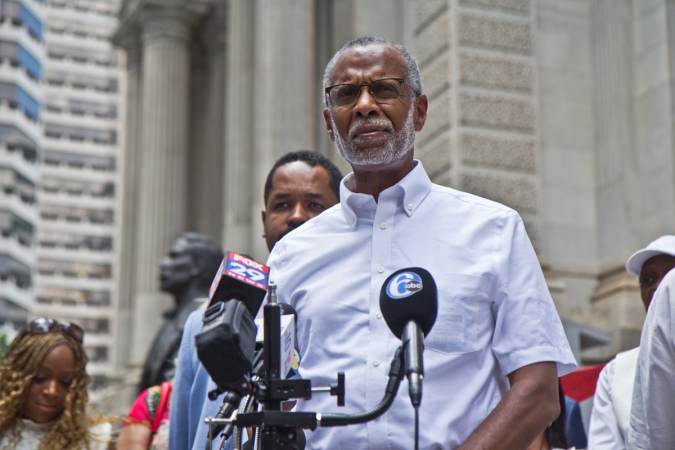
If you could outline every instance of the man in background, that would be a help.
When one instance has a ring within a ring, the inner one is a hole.
[[[269,250],[288,233],[337,203],[339,194],[338,186],[342,176],[338,168],[325,157],[317,153],[303,150],[286,154],[277,160],[267,176],[264,188],[265,209],[261,213],[265,239]],[[215,416],[222,401],[222,396],[214,401],[208,400],[207,393],[217,387],[197,358],[194,338],[201,331],[203,310],[198,310],[191,314],[186,324],[186,331],[181,342],[170,410],[170,448],[178,450],[201,450],[205,449],[208,428],[204,423],[204,417]]]
[[[653,298],[645,320],[641,337],[630,415],[630,429],[628,433],[628,448],[632,450],[658,450],[675,448],[675,271],[671,270],[661,281],[660,285],[653,293]],[[675,235],[669,237],[675,240]]]
[[[589,430],[588,448],[595,450],[627,450],[631,406],[639,349],[636,348],[620,353],[603,368],[600,374],[594,397]],[[652,242],[644,248],[634,253],[626,262],[626,271],[638,277],[642,302],[648,312],[654,294],[663,279],[675,266],[675,236],[665,235]]]

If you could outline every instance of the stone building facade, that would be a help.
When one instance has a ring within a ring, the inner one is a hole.
[[[644,312],[638,298],[637,282],[623,271],[623,262],[635,250],[661,234],[675,230],[674,122],[675,66],[669,56],[675,49],[675,4],[666,0],[299,0],[130,0],[123,2],[114,42],[128,52],[128,81],[121,306],[131,323],[129,362],[138,364],[161,317],[156,313],[168,304],[157,289],[157,263],[179,232],[189,229],[208,234],[228,247],[266,259],[260,221],[263,179],[274,160],[289,149],[313,148],[339,159],[323,131],[320,77],[327,60],[345,40],[369,33],[397,40],[413,50],[420,64],[424,90],[430,98],[429,118],[423,132],[417,136],[416,151],[435,181],[503,202],[522,213],[562,317],[603,329],[611,338],[609,346],[584,352],[585,361],[600,360],[636,344]]]

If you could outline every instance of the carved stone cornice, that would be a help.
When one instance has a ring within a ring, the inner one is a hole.
[[[119,15],[120,21],[117,29],[112,37],[112,42],[116,45],[128,49],[141,40],[150,39],[157,37],[170,37],[184,39],[188,37],[191,28],[200,18],[205,16],[211,6],[216,0],[127,0],[122,6]]]
[[[190,36],[190,30],[195,18],[188,12],[181,8],[173,7],[175,8],[148,9],[143,12],[142,23],[142,40],[145,42],[157,39],[167,39],[165,38],[187,41]]]

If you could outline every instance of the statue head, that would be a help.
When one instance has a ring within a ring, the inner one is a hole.
[[[162,291],[176,296],[188,290],[198,290],[207,291],[223,257],[223,253],[220,247],[208,237],[197,233],[185,232],[174,242],[167,256],[160,263],[160,287]]]

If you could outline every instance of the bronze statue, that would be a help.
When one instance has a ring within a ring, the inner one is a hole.
[[[206,300],[211,282],[223,257],[223,252],[217,244],[207,237],[197,233],[185,232],[173,244],[167,257],[160,262],[160,287],[162,291],[171,294],[174,298],[174,307],[164,314],[165,320],[153,342],[145,362],[139,386],[139,391],[172,378],[174,370],[174,360],[177,355],[185,322],[190,313]]]

